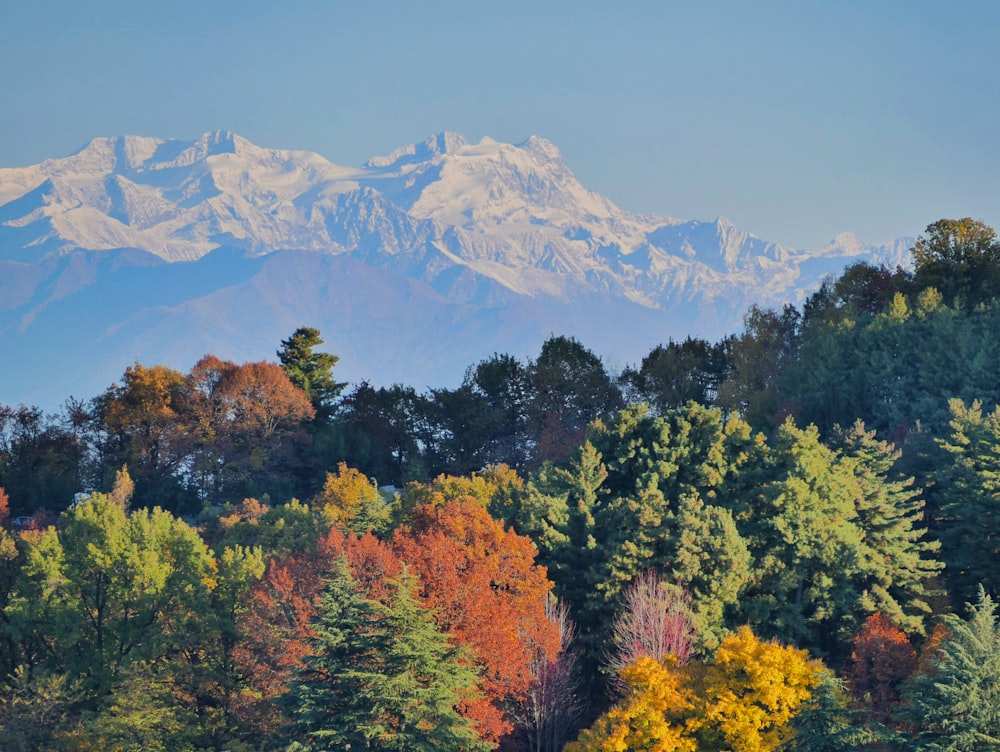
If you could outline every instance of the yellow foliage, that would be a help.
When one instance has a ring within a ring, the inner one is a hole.
[[[742,627],[737,633],[726,638],[719,647],[711,664],[701,666],[693,664],[690,669],[691,683],[699,699],[701,721],[704,726],[703,736],[721,736],[724,741],[724,748],[733,752],[761,752],[778,749],[789,733],[787,724],[818,684],[824,664],[809,658],[806,651],[759,640],[748,627]]]
[[[689,691],[682,685],[683,677],[675,668],[670,658],[661,663],[647,656],[641,656],[631,665],[622,670],[621,677],[627,687],[626,694],[620,702],[603,716],[589,729],[583,731],[577,741],[566,745],[565,752],[630,752],[639,750],[653,752],[693,752],[697,750],[691,711],[693,706]]]
[[[646,750],[657,752],[694,752],[698,750],[724,750],[728,752],[768,752],[778,749],[791,732],[787,724],[818,684],[824,664],[809,658],[805,651],[759,640],[747,626],[723,640],[710,664],[694,662],[678,669],[671,655],[663,663],[642,656],[620,673],[626,687],[625,697],[564,749],[568,752],[628,752]]]
[[[361,472],[340,462],[336,474],[327,472],[323,490],[316,498],[313,503],[320,511],[326,521],[336,526],[350,528],[358,516],[365,508],[377,502],[381,504],[381,497],[377,487]]]

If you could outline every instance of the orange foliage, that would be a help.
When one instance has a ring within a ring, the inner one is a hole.
[[[503,715],[499,704],[505,699],[523,696],[530,684],[532,662],[540,649],[553,660],[560,649],[557,625],[545,618],[545,599],[552,586],[543,568],[535,564],[536,550],[530,538],[518,535],[490,516],[479,500],[468,496],[438,504],[425,504],[414,509],[412,526],[398,529],[391,543],[397,554],[420,579],[419,594],[424,602],[435,610],[439,627],[470,648],[481,674],[484,699],[466,709],[466,715],[475,720],[482,738],[493,743],[512,728]]]
[[[9,505],[9,498],[3,487],[0,487],[0,526],[7,527],[9,523],[10,512]]]
[[[917,654],[906,635],[892,624],[887,617],[878,612],[869,617],[854,639],[851,665],[848,671],[848,679],[852,695],[859,706],[868,708],[877,721],[886,722],[898,701],[900,685],[917,669]]]
[[[919,655],[917,665],[917,671],[929,675],[934,675],[936,672],[935,666],[940,656],[939,653],[943,642],[949,638],[949,633],[947,628],[943,622],[938,622],[922,646]]]
[[[309,641],[313,634],[312,621],[317,612],[316,601],[324,585],[324,577],[339,556],[344,555],[365,597],[387,599],[386,580],[400,576],[404,568],[389,546],[368,533],[363,536],[346,535],[335,528],[319,540],[315,550],[272,559],[261,581],[253,586],[247,596],[247,609],[239,623],[241,637],[232,656],[243,672],[250,690],[240,699],[238,711],[247,725],[263,732],[274,730],[281,720],[271,700],[286,691],[293,675],[310,653]]]

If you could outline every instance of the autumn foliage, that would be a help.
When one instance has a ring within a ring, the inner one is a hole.
[[[847,676],[851,693],[858,706],[868,709],[878,722],[886,722],[900,699],[900,687],[917,669],[917,654],[906,635],[892,624],[887,617],[880,613],[875,613],[869,617],[854,639],[851,661]]]
[[[805,651],[759,640],[748,627],[743,627],[722,641],[711,661],[678,667],[672,655],[660,662],[644,654],[620,672],[626,690],[622,699],[589,729],[580,734],[578,742],[566,746],[567,752],[624,752],[640,749],[691,752],[702,749],[722,749],[734,752],[769,752],[779,749],[792,735],[788,723],[818,684],[823,664],[809,658]]]
[[[423,505],[414,510],[412,526],[399,528],[392,539],[393,549],[419,579],[419,595],[424,603],[434,609],[439,627],[470,648],[480,672],[485,699],[467,710],[469,716],[476,719],[482,738],[495,741],[513,728],[502,712],[499,704],[507,698],[523,696],[531,681],[531,665],[539,648],[554,659],[560,647],[557,627],[545,618],[544,605],[551,585],[543,568],[535,564],[536,549],[529,538],[518,535],[490,516],[482,504],[469,496],[439,505]]]

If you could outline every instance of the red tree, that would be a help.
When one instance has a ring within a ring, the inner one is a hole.
[[[310,653],[309,640],[314,635],[312,622],[317,612],[316,601],[324,585],[324,578],[336,558],[344,556],[365,596],[380,599],[388,598],[385,582],[402,574],[403,566],[388,545],[369,534],[359,537],[345,534],[334,528],[317,542],[315,549],[272,559],[262,579],[249,591],[246,610],[238,626],[241,637],[234,651],[234,661],[242,668],[248,690],[242,698],[239,710],[246,725],[264,734],[275,730],[282,720],[274,705],[274,699],[285,692],[293,675]]]
[[[420,579],[420,597],[435,610],[439,627],[470,648],[480,671],[484,700],[465,709],[466,715],[475,720],[482,738],[493,743],[513,728],[502,712],[501,702],[523,697],[532,682],[532,668],[540,651],[553,661],[559,651],[559,627],[545,616],[545,604],[551,585],[543,568],[535,564],[536,550],[530,538],[518,535],[493,518],[475,498],[467,497],[438,504],[418,506],[414,511],[412,526],[398,529],[391,543],[397,554]]]
[[[854,639],[854,647],[848,672],[848,679],[852,695],[859,706],[869,709],[875,719],[880,722],[886,722],[898,701],[900,685],[917,669],[917,654],[906,635],[896,627],[882,613],[876,613],[869,617]]]

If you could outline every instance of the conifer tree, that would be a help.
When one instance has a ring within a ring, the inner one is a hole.
[[[945,615],[944,622],[949,635],[940,643],[936,657],[932,657],[928,671],[916,674],[903,689],[904,703],[898,717],[915,729],[915,736],[905,748],[919,752],[964,752],[1000,749],[1000,630],[994,601],[980,588],[978,602],[970,607],[970,615],[967,621],[954,614]]]
[[[316,412],[317,420],[324,422],[330,419],[334,409],[334,403],[346,385],[335,380],[333,376],[333,370],[339,359],[337,356],[314,349],[324,343],[319,331],[311,327],[300,327],[286,340],[282,340],[282,346],[277,352],[280,363],[292,383],[307,395]]]
[[[333,569],[319,603],[311,654],[283,702],[291,719],[289,752],[325,750],[392,750],[400,752],[481,751],[491,748],[480,740],[470,722],[459,714],[456,707],[474,696],[475,676],[462,654],[436,627],[430,613],[417,604],[411,583],[405,579],[396,586],[387,605],[362,597],[344,559],[340,558]]]
[[[903,629],[920,634],[924,631],[924,619],[931,610],[929,599],[936,594],[933,583],[942,566],[935,555],[941,544],[926,538],[926,524],[924,520],[924,502],[920,491],[913,488],[913,479],[896,475],[894,469],[901,453],[887,442],[877,440],[874,431],[868,431],[860,420],[848,430],[836,430],[833,443],[847,459],[854,461],[854,476],[862,492],[856,501],[856,523],[861,533],[860,566],[856,582],[861,594],[858,610],[870,612],[879,611]]]
[[[951,407],[953,416],[951,436],[939,442],[954,460],[941,475],[939,492],[942,502],[941,536],[952,596],[958,599],[972,597],[978,582],[993,596],[1000,594],[1000,576],[995,563],[1000,552],[1000,421],[1000,406],[985,416],[978,401],[969,406],[958,400],[952,400]]]

